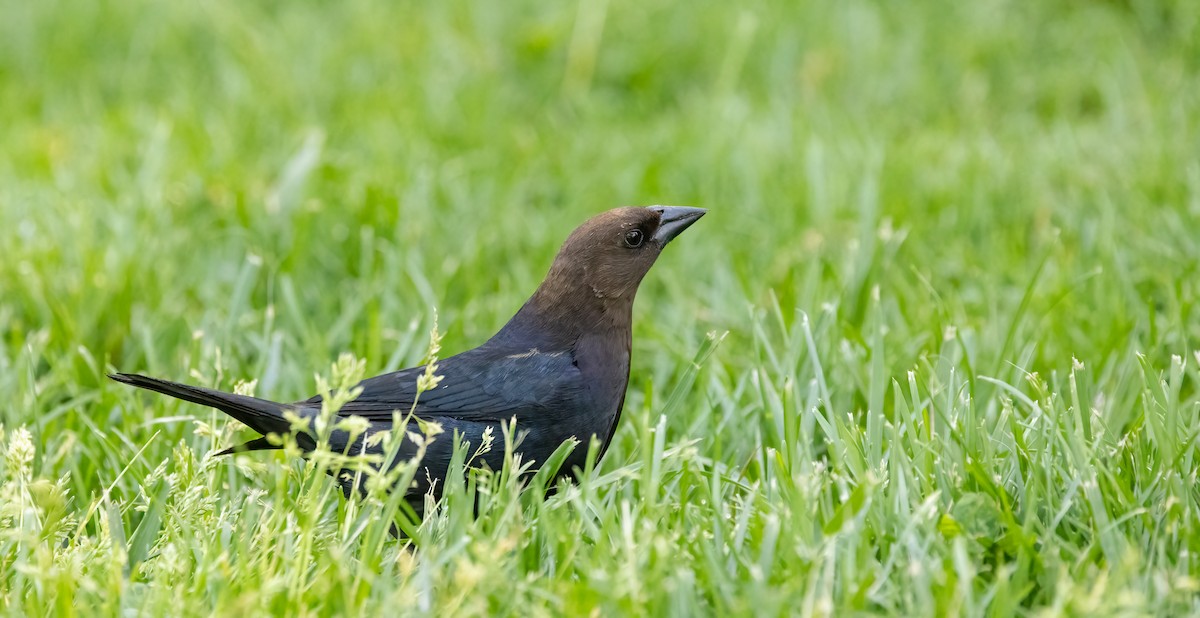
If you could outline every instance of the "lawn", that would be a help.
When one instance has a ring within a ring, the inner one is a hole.
[[[1147,0],[746,2],[243,2],[0,1],[0,533],[0,612],[10,615],[1031,615],[1183,615],[1200,611],[1200,2]],[[643,284],[635,310],[633,372],[618,435],[601,463],[549,497],[521,491],[510,472],[460,483],[408,542],[387,535],[397,505],[377,496],[348,504],[318,467],[278,451],[218,458],[211,454],[253,434],[211,409],[139,392],[105,379],[106,370],[134,371],[288,401],[311,395],[322,382],[410,366],[425,358],[436,316],[444,356],[479,344],[501,326],[538,284],[563,238],[589,215],[622,204],[693,204],[711,212],[666,250]]]

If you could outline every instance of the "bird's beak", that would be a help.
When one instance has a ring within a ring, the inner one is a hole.
[[[653,206],[648,208],[660,214],[660,226],[652,238],[661,245],[665,245],[704,215],[707,211],[701,208],[674,206]]]

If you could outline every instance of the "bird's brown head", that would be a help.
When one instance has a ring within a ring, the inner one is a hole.
[[[639,284],[666,245],[706,213],[705,209],[673,206],[620,207],[596,215],[577,228],[562,245],[545,280],[529,303],[544,310],[563,309],[591,314],[595,309],[608,310],[631,306]]]

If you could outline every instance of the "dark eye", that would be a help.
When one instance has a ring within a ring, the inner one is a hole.
[[[644,240],[644,235],[642,231],[638,229],[633,229],[625,233],[624,241],[627,247],[634,248],[641,246]]]

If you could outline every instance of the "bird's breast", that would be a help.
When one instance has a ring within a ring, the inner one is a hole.
[[[591,416],[588,420],[589,429],[603,440],[607,440],[622,402],[628,382],[630,363],[630,337],[617,334],[607,334],[599,336],[586,336],[580,339],[575,348],[575,361],[585,382],[589,397],[593,403]]]

